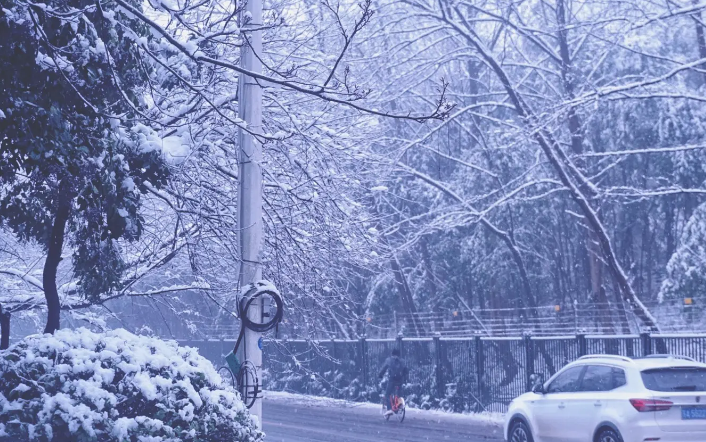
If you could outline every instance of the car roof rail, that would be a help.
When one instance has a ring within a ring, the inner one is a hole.
[[[643,359],[664,359],[669,358],[687,360],[693,362],[697,362],[696,360],[690,357],[686,356],[670,354],[651,354],[653,355],[648,355],[643,357]]]
[[[618,360],[624,362],[635,362],[631,358],[623,356],[606,354],[594,354],[592,355],[586,355],[579,358],[577,359],[579,360],[598,359],[607,359]]]

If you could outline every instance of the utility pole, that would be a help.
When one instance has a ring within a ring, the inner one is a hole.
[[[239,282],[241,288],[261,280],[262,274],[260,259],[260,254],[262,235],[262,144],[253,134],[262,134],[262,88],[253,77],[241,74],[239,80],[239,117],[245,121],[247,131],[241,128],[239,132],[240,155],[239,160],[239,178],[240,182],[238,200],[241,259]],[[246,70],[255,73],[262,73],[262,63],[258,57],[262,56],[262,0],[246,0],[247,3],[240,17],[244,43],[241,50],[241,65]],[[262,380],[262,353],[259,343],[261,334],[246,328],[244,338],[247,355],[243,355],[243,360],[249,360],[255,367],[257,379]],[[249,319],[255,322],[262,322],[262,297],[252,304],[247,313]],[[256,399],[250,410],[251,414],[258,417],[260,428],[262,427],[262,406],[261,399]]]

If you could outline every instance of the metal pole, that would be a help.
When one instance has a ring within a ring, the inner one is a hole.
[[[585,334],[581,333],[580,333],[576,335],[577,346],[578,348],[578,355],[579,357],[584,356],[588,354],[587,343]]]
[[[480,401],[484,401],[485,397],[483,384],[485,373],[485,359],[484,354],[483,343],[480,336],[476,336],[475,339],[476,367],[476,378],[477,382],[478,396],[477,396]]]
[[[368,353],[367,355],[368,349],[366,340],[365,335],[360,339],[361,350],[361,354],[362,368],[361,372],[362,376],[362,382],[364,389],[365,394],[367,398],[368,390]]]
[[[651,335],[647,332],[642,332],[641,334],[640,332],[640,337],[642,348],[642,356],[648,356],[652,354]]]
[[[526,362],[525,366],[526,384],[526,391],[531,391],[533,387],[532,379],[535,369],[535,355],[534,342],[530,335],[524,335],[524,345]]]
[[[239,162],[239,178],[240,182],[238,200],[241,259],[239,282],[241,287],[261,280],[260,254],[262,234],[262,172],[261,168],[262,156],[262,144],[253,134],[262,134],[262,89],[254,78],[241,74],[239,81],[239,116],[246,124],[247,132],[241,128],[239,132],[240,155]],[[262,64],[258,57],[262,55],[262,0],[248,0],[241,16],[241,28],[245,41],[241,50],[241,63],[244,69],[254,73],[262,73]],[[261,334],[246,329],[244,339],[248,359],[255,367],[257,379],[262,380],[262,352],[259,345]],[[252,321],[261,322],[263,307],[262,298],[252,304],[248,311],[248,316]],[[251,414],[257,416],[258,425],[262,426],[262,406],[261,399],[257,399],[250,410]]]
[[[438,399],[440,400],[444,399],[445,395],[445,384],[443,375],[442,358],[442,351],[440,337],[438,331],[433,338],[435,365],[435,380],[436,382]]]

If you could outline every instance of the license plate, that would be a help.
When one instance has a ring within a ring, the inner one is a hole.
[[[682,420],[702,419],[706,419],[706,407],[682,407]]]

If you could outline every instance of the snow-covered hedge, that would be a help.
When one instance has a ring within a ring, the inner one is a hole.
[[[114,330],[100,335],[85,329],[57,331],[55,335],[40,335],[29,337],[0,354],[0,441],[50,441],[171,442],[184,441],[213,442],[229,441],[256,442],[263,439],[239,397],[232,389],[224,387],[212,364],[190,347],[179,347],[177,343],[132,334],[124,330]]]

